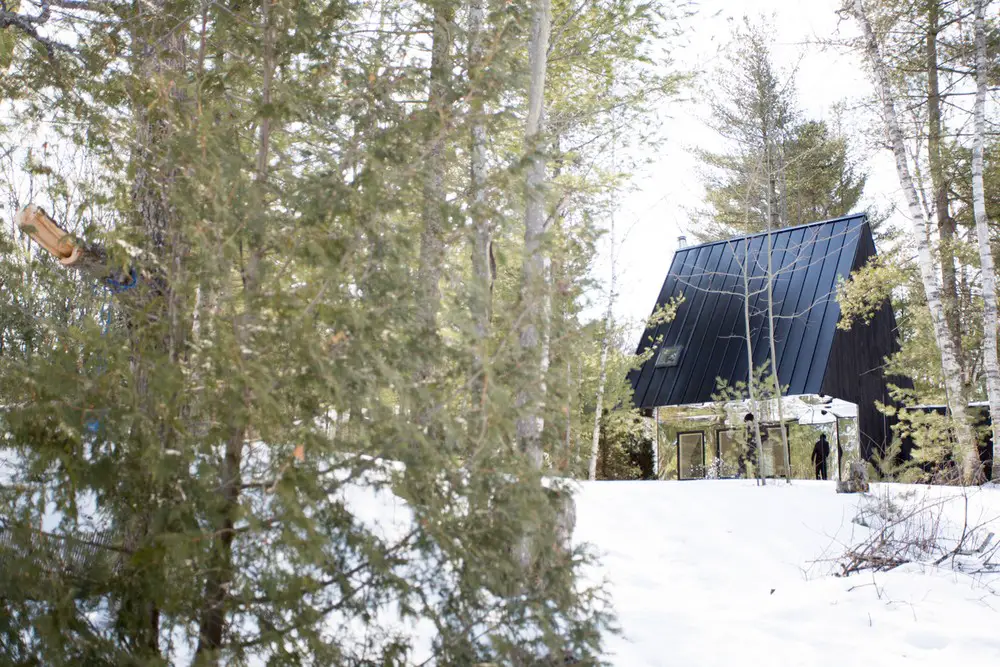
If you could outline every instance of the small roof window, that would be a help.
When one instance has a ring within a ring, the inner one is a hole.
[[[677,346],[665,346],[660,349],[657,355],[655,363],[655,368],[665,368],[676,367],[679,363],[683,346]]]

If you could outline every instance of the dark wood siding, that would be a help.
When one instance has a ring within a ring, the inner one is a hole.
[[[909,386],[904,378],[887,378],[884,372],[884,359],[899,349],[895,319],[890,303],[885,303],[869,324],[856,323],[849,331],[836,329],[823,383],[822,393],[855,403],[858,407],[862,454],[867,460],[877,449],[882,452],[891,438],[892,421],[877,409],[876,402],[888,403],[890,399],[887,384],[888,380],[900,386]],[[876,254],[870,230],[865,226],[851,270],[857,270]]]

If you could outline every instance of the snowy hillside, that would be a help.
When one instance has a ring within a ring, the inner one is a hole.
[[[853,522],[861,496],[835,494],[832,482],[795,481],[790,487],[778,482],[761,489],[748,480],[669,483],[601,482],[582,484],[578,498],[576,540],[593,543],[602,555],[602,574],[610,580],[624,636],[610,639],[611,661],[617,666],[674,665],[706,667],[717,665],[893,665],[994,664],[1000,653],[1000,575],[963,574],[943,567],[905,565],[886,573],[833,577],[833,559],[871,533]],[[962,533],[966,501],[957,489],[874,485],[873,495],[911,493],[908,504],[933,503],[943,532]],[[968,505],[969,525],[987,523],[981,534],[1000,533],[1000,488],[970,490]]]

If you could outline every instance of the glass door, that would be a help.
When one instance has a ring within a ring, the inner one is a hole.
[[[719,473],[719,477],[736,477],[739,475],[740,461],[740,451],[742,447],[742,443],[738,441],[736,429],[726,429],[717,431],[717,437],[718,455],[721,462]]]
[[[678,479],[697,479],[705,477],[705,437],[703,432],[678,433]]]
[[[784,444],[783,444],[780,426],[769,426],[765,429],[767,437],[767,441],[764,445],[765,455],[764,459],[768,462],[764,469],[765,476],[784,477],[786,474],[786,460]]]

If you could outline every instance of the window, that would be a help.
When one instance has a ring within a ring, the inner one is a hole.
[[[678,479],[695,479],[705,477],[705,438],[703,432],[678,433]]]
[[[655,368],[663,368],[674,367],[678,365],[682,349],[682,346],[663,346],[659,351],[655,363]]]
[[[737,430],[729,429],[717,431],[718,445],[718,453],[721,463],[720,476],[725,477],[736,477],[739,473],[739,466],[740,450],[742,445],[737,438]]]
[[[784,476],[786,471],[785,460],[785,452],[780,427],[775,425],[761,429],[763,454],[761,462],[762,472],[765,477],[775,477]]]

